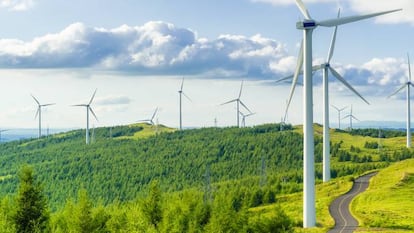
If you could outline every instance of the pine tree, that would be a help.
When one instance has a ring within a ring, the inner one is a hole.
[[[16,211],[13,218],[15,225],[16,231],[20,233],[47,232],[49,227],[48,225],[49,221],[49,214],[46,199],[43,194],[40,184],[36,182],[34,178],[33,171],[30,167],[24,166],[19,175],[20,184],[16,200]]]

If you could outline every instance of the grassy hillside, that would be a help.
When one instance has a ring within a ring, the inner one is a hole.
[[[387,168],[382,170],[374,177],[372,179],[369,189],[364,193],[357,197],[352,204],[352,210],[358,217],[362,226],[372,228],[378,228],[398,231],[407,230],[414,231],[414,220],[413,216],[414,202],[413,194],[414,192],[414,159],[408,160],[396,163]]]
[[[212,200],[219,207],[221,202],[229,202],[229,206],[238,212],[249,207],[246,216],[265,216],[270,217],[280,213],[276,210],[284,209],[286,213],[300,229],[302,216],[302,137],[300,127],[285,126],[282,132],[277,124],[262,125],[250,128],[209,128],[178,131],[162,126],[157,127],[144,124],[95,129],[93,143],[85,146],[83,130],[77,130],[45,138],[0,144],[0,197],[16,193],[18,182],[16,174],[24,164],[29,164],[35,171],[37,178],[42,184],[52,210],[61,209],[71,199],[76,199],[79,190],[85,190],[93,202],[107,205],[113,203],[125,203],[145,196],[151,182],[157,179],[159,189],[168,197],[182,194],[191,189],[197,199]],[[318,227],[308,232],[324,232],[333,225],[333,220],[329,217],[328,210],[329,203],[337,196],[347,191],[350,186],[349,175],[357,176],[371,170],[388,167],[392,162],[414,157],[412,152],[404,148],[404,137],[395,132],[381,139],[369,136],[373,132],[363,130],[353,135],[347,132],[331,130],[332,171],[333,181],[326,184],[321,184],[322,140],[321,136],[322,130],[321,126],[315,125],[315,155],[316,165]],[[122,204],[117,210],[128,212],[129,204]],[[193,208],[188,206],[182,208]]]

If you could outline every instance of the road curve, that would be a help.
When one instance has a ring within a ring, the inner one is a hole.
[[[358,228],[358,222],[351,214],[349,209],[351,200],[360,193],[364,191],[368,188],[370,178],[376,175],[377,171],[360,177],[355,180],[352,189],[347,193],[339,197],[332,202],[329,208],[330,214],[334,218],[335,222],[335,227],[327,233],[351,233]]]

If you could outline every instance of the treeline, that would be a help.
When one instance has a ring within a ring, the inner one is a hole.
[[[344,132],[348,132],[352,135],[369,136],[369,137],[378,138],[384,138],[401,137],[406,135],[406,132],[402,130],[390,129],[377,129],[369,128],[366,128],[362,129],[353,129],[350,131],[342,131]]]
[[[78,232],[82,233],[99,232],[105,233],[114,232],[164,232],[168,233],[203,232],[244,232],[248,233],[287,232],[293,232],[294,223],[279,209],[270,217],[249,211],[245,199],[241,199],[232,192],[219,194],[212,199],[207,200],[202,192],[188,190],[175,194],[165,194],[161,192],[156,181],[152,182],[145,197],[125,203],[115,203],[108,206],[97,204],[91,200],[85,190],[79,191],[76,200],[68,200],[62,210],[50,214],[41,188],[41,184],[36,181],[30,168],[25,167],[20,176],[20,184],[18,194],[14,197],[8,197],[3,199],[0,204],[0,231],[6,233],[16,232],[20,233],[43,232]]]

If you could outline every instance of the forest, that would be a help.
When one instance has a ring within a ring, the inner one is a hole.
[[[44,212],[37,214],[48,224],[37,223],[31,228],[41,232],[247,232],[276,232],[270,230],[278,228],[277,232],[289,232],[301,223],[292,222],[281,210],[272,218],[250,213],[249,208],[278,202],[279,195],[302,191],[302,134],[290,125],[269,124],[245,128],[208,128],[169,132],[160,132],[144,138],[135,137],[148,126],[144,124],[95,129],[92,145],[84,144],[84,130],[77,130],[39,139],[25,140],[0,144],[0,214],[3,215],[0,232],[15,232],[19,225],[16,220],[23,181],[21,173],[30,173],[32,178],[31,184],[37,192],[42,208],[35,208]],[[391,162],[413,157],[410,151],[395,151],[391,154],[384,153],[380,156],[366,157],[358,156],[359,147],[343,148],[341,141],[331,144],[333,161],[332,176],[358,175],[370,170],[386,167]],[[322,138],[316,134],[315,141],[316,172],[317,182],[321,182]],[[363,148],[376,150],[372,143]],[[387,133],[391,137],[399,133]]]

